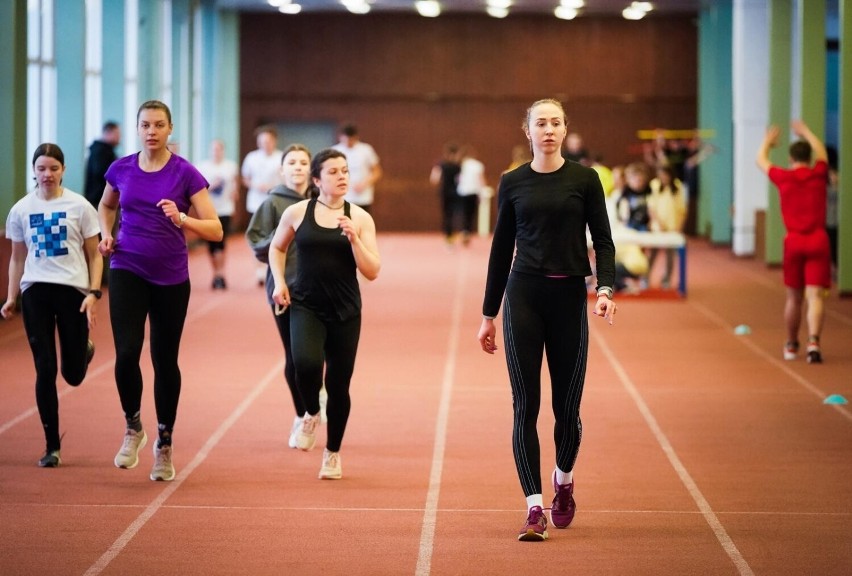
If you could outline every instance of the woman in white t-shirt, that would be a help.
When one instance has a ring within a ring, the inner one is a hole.
[[[0,311],[4,319],[14,316],[17,299],[21,296],[23,320],[36,368],[36,400],[46,439],[46,451],[37,464],[42,467],[56,467],[60,465],[60,441],[56,377],[58,366],[67,383],[75,387],[83,381],[94,353],[94,346],[89,337],[89,330],[95,326],[97,302],[101,297],[100,285],[102,276],[103,260],[98,248],[100,230],[96,211],[84,197],[63,187],[62,180],[65,169],[63,152],[56,144],[45,143],[38,147],[33,156],[33,168],[37,187],[13,206],[6,221],[6,236],[12,241],[12,255],[9,266],[8,296]],[[58,333],[61,363],[57,361],[56,337]]]
[[[460,172],[458,179],[457,192],[459,200],[458,204],[461,212],[463,243],[467,246],[473,233],[480,194],[486,186],[483,163],[475,158],[475,150],[470,146],[464,146],[461,151],[462,158]]]
[[[197,166],[198,170],[210,184],[208,188],[211,200],[224,230],[225,236],[219,241],[207,241],[214,276],[212,283],[212,289],[227,289],[224,273],[226,237],[231,225],[231,218],[235,209],[235,203],[239,195],[238,182],[239,168],[235,162],[225,157],[225,146],[223,140],[215,139],[211,143],[211,158],[200,162]]]

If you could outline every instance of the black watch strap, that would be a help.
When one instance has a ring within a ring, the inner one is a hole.
[[[89,290],[89,294],[90,294],[94,295],[99,301],[101,299],[103,294],[101,290]]]

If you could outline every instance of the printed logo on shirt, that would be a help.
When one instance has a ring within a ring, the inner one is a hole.
[[[51,214],[49,218],[45,218],[45,214],[30,214],[30,228],[34,231],[31,238],[35,249],[35,255],[37,258],[67,255],[69,252],[66,246],[67,236],[67,227],[59,221],[66,218],[66,212],[56,212]]]

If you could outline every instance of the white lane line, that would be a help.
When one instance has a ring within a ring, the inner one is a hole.
[[[680,459],[636,387],[623,367],[616,358],[603,337],[595,330],[592,335],[599,346],[624,387],[633,400],[647,424],[681,481],[684,485],[719,542],[736,567],[739,573],[744,576],[753,576],[754,573],[726,531],[715,513]]]
[[[161,509],[168,498],[179,489],[182,484],[196,468],[200,466],[229,430],[270,383],[279,379],[284,364],[282,360],[275,367],[271,369],[261,381],[220,425],[190,462],[161,492],[128,527],[101,557],[85,571],[84,576],[94,576],[103,572],[153,516]]]
[[[388,508],[366,507],[308,507],[274,506],[220,505],[175,505],[163,504],[160,509],[165,510],[243,511],[319,512],[393,513],[422,513],[425,508]],[[746,516],[851,518],[852,512],[767,511],[750,511],[746,510],[734,511],[718,511],[714,512],[718,516]],[[69,508],[92,509],[144,509],[146,505],[134,504],[81,504],[39,503],[15,503],[0,506],[0,508]],[[584,514],[666,515],[685,516],[702,515],[701,510],[635,509],[591,509],[583,507]],[[517,514],[517,508],[509,509],[454,509],[436,508],[438,513],[460,513]]]
[[[462,312],[463,291],[468,265],[467,254],[460,261],[460,270],[457,274],[451,319],[446,360],[444,369],[440,400],[435,427],[435,438],[429,484],[422,523],[418,557],[415,572],[416,576],[426,576],[430,574],[439,497],[446,443],[448,418],[454,380]]]
[[[770,354],[761,348],[750,339],[734,335],[739,341],[757,355],[777,368],[786,374],[794,381],[822,401],[829,395],[808,380],[794,371],[783,361]],[[706,316],[713,322],[721,327],[733,336],[733,327],[728,324],[723,318],[702,304],[691,302],[690,304]],[[852,413],[847,406],[841,405],[830,405],[841,415],[852,423]]]
[[[38,414],[37,406],[34,405],[0,425],[0,435],[32,416]],[[207,314],[213,309],[221,304],[221,300],[212,300],[199,309],[190,311],[187,316],[187,324],[188,324]],[[86,381],[99,376],[105,371],[114,367],[115,359],[100,365],[95,369],[88,372],[86,376]],[[58,400],[80,388],[67,386],[58,393]],[[143,353],[149,346],[149,342],[150,338],[146,336],[142,349]],[[61,378],[56,378],[58,387],[62,381]],[[85,384],[85,379],[82,385]]]

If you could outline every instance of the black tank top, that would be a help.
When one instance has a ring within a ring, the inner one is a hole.
[[[339,228],[325,228],[316,223],[315,212],[317,200],[313,199],[308,204],[303,222],[296,231],[294,238],[297,254],[298,267],[296,279],[291,292],[293,302],[309,309],[322,319],[329,321],[345,321],[360,314],[361,298],[356,265],[350,242],[341,232]],[[350,217],[350,202],[344,202],[344,215]]]

